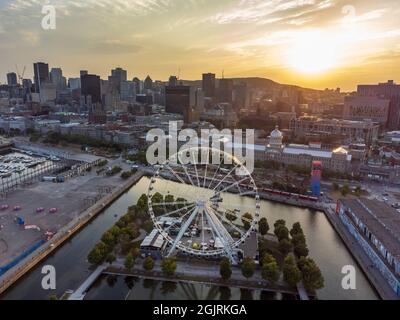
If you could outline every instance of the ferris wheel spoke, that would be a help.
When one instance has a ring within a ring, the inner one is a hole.
[[[212,184],[215,180],[216,175],[217,177],[217,172],[218,172],[220,168],[222,163],[221,160],[221,158],[217,169],[214,173],[213,177],[212,177],[209,186],[208,184],[208,189],[210,189]]]
[[[206,163],[205,171],[203,184],[203,188],[205,188],[207,177],[208,164]]]
[[[238,168],[239,165],[240,167],[240,163],[236,164],[236,166],[226,174],[222,180],[218,183],[216,187],[214,187],[213,191],[214,191],[224,182],[226,178],[232,174],[232,172]]]
[[[194,166],[196,175],[197,182],[197,186],[200,187],[200,182],[198,172],[197,166],[194,154],[193,152],[192,154],[194,162]]]
[[[211,207],[209,208],[220,217],[221,217],[222,220],[228,224],[233,228],[240,233],[240,234],[242,237],[245,233],[237,226],[227,218],[225,217],[223,213],[221,213],[217,210],[216,210]]]
[[[184,224],[181,228],[178,234],[173,243],[171,248],[168,253],[168,256],[170,256],[175,250],[178,244],[182,238],[186,231],[189,227],[196,216],[198,212],[198,208],[196,206],[195,209],[191,214]]]
[[[172,211],[173,212],[169,212],[159,216],[160,217],[166,217],[174,214],[179,213],[182,211],[186,210],[194,206],[196,204],[193,204],[188,206]]]
[[[243,182],[249,179],[251,177],[246,176],[248,177],[246,177],[232,184],[220,191],[218,192],[221,193],[225,192],[233,187],[238,185]]]
[[[193,205],[196,203],[192,202],[162,202],[158,203],[152,203],[152,206],[164,206],[168,205],[166,206],[182,205]]]
[[[196,208],[193,208],[187,212],[181,217],[179,218],[182,220],[187,216],[193,212]],[[176,220],[178,221],[173,222],[170,226],[165,229],[165,231],[169,231],[170,227],[171,228],[180,222],[181,221]],[[161,216],[164,217],[166,216]]]
[[[186,184],[185,180],[184,182],[183,180],[176,172],[176,171],[172,169],[169,165],[165,165],[172,173],[182,184]]]

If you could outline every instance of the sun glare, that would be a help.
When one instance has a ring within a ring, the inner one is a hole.
[[[299,72],[307,74],[319,74],[333,68],[337,63],[337,56],[332,39],[327,38],[316,32],[307,32],[297,36],[289,50],[288,61],[291,68],[293,68]]]

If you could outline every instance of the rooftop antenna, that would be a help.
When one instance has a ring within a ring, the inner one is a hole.
[[[25,65],[21,74],[19,71],[19,69],[17,65],[15,65],[17,73],[19,79],[21,84],[23,83],[23,78],[26,70],[26,66]]]
[[[181,69],[179,66],[178,73],[177,80],[180,80]]]
[[[224,79],[224,70],[222,70],[222,79]]]

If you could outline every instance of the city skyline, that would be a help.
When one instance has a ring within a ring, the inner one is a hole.
[[[288,0],[261,1],[255,0],[222,1],[194,0],[190,1],[174,0],[147,1],[143,0],[95,1],[52,1],[28,0],[6,1],[0,2],[0,49],[3,58],[0,64],[1,82],[5,82],[6,72],[15,72],[15,64],[21,68],[27,66],[25,77],[33,78],[32,63],[38,61],[49,63],[50,67],[61,67],[66,77],[77,77],[82,68],[106,78],[112,68],[119,66],[128,71],[128,80],[136,76],[143,79],[149,74],[153,80],[167,80],[170,75],[177,75],[186,80],[200,80],[203,72],[212,72],[220,77],[224,69],[226,78],[243,77],[263,77],[282,83],[318,89],[340,87],[345,91],[354,91],[358,83],[377,83],[396,78],[400,70],[400,48],[397,43],[400,36],[400,27],[396,18],[399,12],[395,0],[376,1],[368,0]],[[42,5],[51,4],[56,8],[56,30],[45,30],[41,28]]]

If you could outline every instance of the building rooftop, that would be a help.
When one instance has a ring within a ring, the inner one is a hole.
[[[361,199],[341,199],[340,202],[346,207],[350,208],[351,210],[368,228],[385,246],[393,255],[400,257],[400,214],[394,209],[385,203],[373,200],[363,198]]]

